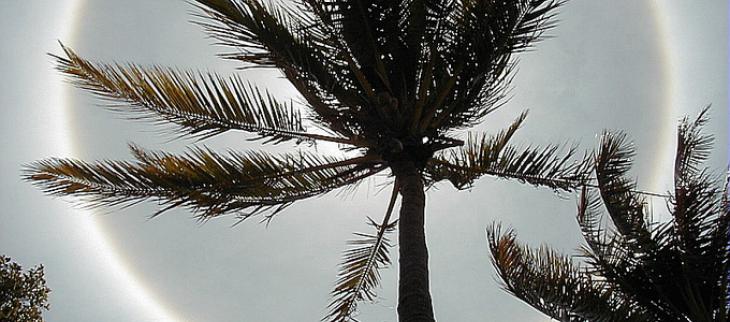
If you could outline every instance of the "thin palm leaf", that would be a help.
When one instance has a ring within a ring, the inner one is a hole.
[[[390,223],[390,218],[393,211],[399,188],[396,180],[386,214],[379,225],[370,218],[370,225],[376,228],[377,234],[355,233],[360,239],[349,241],[352,248],[347,250],[344,255],[344,260],[341,266],[337,283],[332,293],[333,299],[329,305],[330,311],[323,321],[342,322],[354,320],[358,302],[365,300],[373,300],[376,296],[374,290],[380,283],[380,275],[379,270],[390,265],[391,262],[388,249],[392,246],[387,235],[396,229],[397,220]]]

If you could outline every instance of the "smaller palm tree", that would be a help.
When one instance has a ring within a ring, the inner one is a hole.
[[[649,220],[643,194],[636,190],[636,183],[627,177],[635,152],[623,133],[604,133],[595,162],[598,193],[584,187],[579,199],[577,218],[587,245],[580,250],[586,262],[578,263],[546,247],[531,249],[520,244],[512,230],[503,232],[499,225],[493,225],[487,232],[494,264],[506,290],[540,311],[560,321],[727,321],[730,314],[730,297],[728,290],[730,251],[728,185],[700,165],[706,159],[712,146],[713,136],[701,134],[701,128],[707,121],[705,108],[696,120],[683,119],[679,127],[674,177],[675,191],[668,196],[668,207],[673,218],[669,222],[657,223]],[[605,222],[602,208],[607,212],[610,223]]]

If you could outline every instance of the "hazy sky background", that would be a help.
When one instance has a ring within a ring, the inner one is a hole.
[[[383,218],[388,192],[378,192],[387,178],[377,178],[350,195],[333,194],[296,203],[266,227],[253,220],[232,228],[233,218],[222,218],[199,226],[186,211],[174,211],[149,221],[146,217],[157,208],[150,204],[122,211],[82,211],[59,199],[48,198],[19,179],[21,164],[53,156],[72,156],[84,159],[130,159],[127,142],[177,151],[197,142],[160,135],[153,125],[125,120],[94,105],[98,101],[60,81],[46,52],[59,53],[58,39],[92,60],[142,63],[232,73],[237,65],[214,57],[227,49],[214,47],[199,28],[189,23],[192,6],[177,0],[144,1],[80,0],[74,11],[70,9],[73,1],[0,0],[0,145],[0,203],[0,250],[27,267],[43,262],[51,292],[51,310],[45,316],[51,321],[316,321],[324,316],[342,251],[354,231],[367,231],[365,217]],[[727,167],[727,43],[727,1],[680,2],[623,0],[619,1],[570,1],[560,10],[560,25],[533,51],[519,55],[520,66],[511,101],[477,129],[495,133],[527,107],[531,113],[515,143],[575,142],[583,149],[593,149],[602,129],[625,129],[634,140],[639,153],[634,171],[641,188],[664,193],[669,187],[677,117],[686,114],[695,115],[703,106],[713,103],[710,131],[718,136],[711,165],[720,172]],[[545,317],[499,289],[488,255],[484,228],[495,219],[515,228],[522,239],[535,246],[543,242],[570,252],[581,242],[575,220],[575,197],[506,181],[483,178],[469,191],[456,191],[445,183],[427,193],[427,231],[435,312],[439,321],[548,321]],[[361,321],[396,321],[396,268],[383,271],[383,284],[377,304],[361,304]],[[284,97],[295,97],[295,91],[273,71],[246,71],[244,76]],[[199,143],[218,148],[255,149],[242,133],[231,133]],[[652,207],[659,218],[666,209],[661,199],[652,199]],[[289,143],[265,148],[280,151],[294,148]],[[320,152],[332,152],[332,147],[322,146]]]

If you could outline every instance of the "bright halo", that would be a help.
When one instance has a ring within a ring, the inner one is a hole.
[[[116,282],[119,293],[132,300],[131,304],[139,307],[140,311],[145,313],[143,317],[134,317],[138,321],[181,321],[164,308],[156,298],[145,288],[120,259],[115,249],[107,239],[92,213],[87,210],[75,210],[77,229],[75,233],[82,234],[86,239],[93,257],[100,262],[108,279]],[[53,143],[57,148],[55,154],[63,156],[73,156],[75,152],[74,142],[72,141],[70,117],[68,111],[70,99],[70,93],[62,77],[58,74],[54,74],[52,80],[51,101],[61,102],[61,109],[50,107],[48,113],[55,114],[52,119],[58,120],[49,131],[55,135],[56,142]],[[83,0],[68,0],[61,17],[65,17],[62,23],[61,39],[71,41],[75,33],[76,18],[83,8]]]

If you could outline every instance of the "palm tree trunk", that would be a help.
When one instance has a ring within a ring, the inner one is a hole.
[[[413,163],[409,162],[394,169],[400,186],[400,191],[402,198],[399,221],[399,283],[398,310],[399,322],[435,322],[429,285],[428,260],[428,252],[425,239],[424,220],[425,197],[423,181],[419,172]]]

